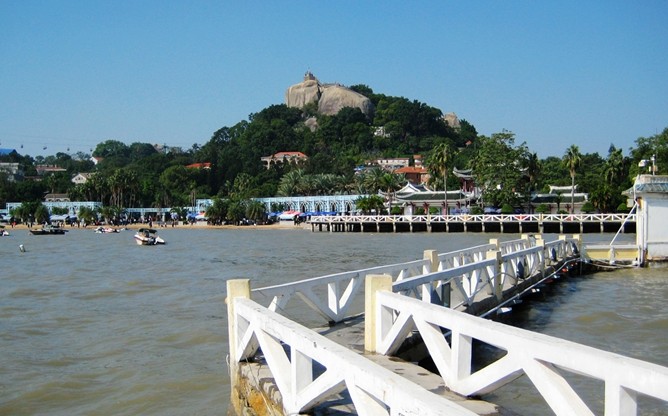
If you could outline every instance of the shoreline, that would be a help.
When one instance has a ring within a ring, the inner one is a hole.
[[[151,228],[158,231],[168,229],[177,229],[206,230],[210,229],[245,230],[267,230],[271,229],[280,230],[306,230],[311,229],[306,222],[295,226],[291,221],[289,224],[285,224],[277,223],[265,225],[218,225],[196,224],[177,224],[173,226],[169,224],[161,226],[154,223]],[[70,226],[61,227],[62,229],[70,231],[78,230],[85,231],[93,231],[99,227],[108,227],[118,229],[137,230],[141,228],[149,228],[148,223],[136,223],[123,226],[101,225],[90,225],[86,227]],[[17,224],[13,227],[9,224],[3,224],[5,230],[10,233],[14,230],[24,230],[28,231],[32,229],[40,229],[42,224],[34,224],[32,228],[25,224]]]

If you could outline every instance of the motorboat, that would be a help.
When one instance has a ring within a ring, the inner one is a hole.
[[[30,233],[34,235],[60,235],[64,234],[69,230],[66,230],[60,227],[48,224],[46,224],[41,227],[43,228],[35,229],[30,229]]]
[[[95,233],[118,233],[119,231],[118,229],[110,227],[106,227],[100,226],[95,229]]]
[[[147,228],[140,228],[134,236],[135,242],[139,245],[156,245],[165,244],[164,239],[157,235],[157,231],[155,229]]]

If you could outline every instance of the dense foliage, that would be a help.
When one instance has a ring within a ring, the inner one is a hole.
[[[516,206],[525,203],[533,192],[546,191],[548,185],[578,185],[578,191],[590,193],[593,208],[600,211],[614,211],[625,199],[620,192],[631,186],[631,179],[639,172],[638,161],[654,156],[657,166],[668,166],[668,129],[652,137],[638,139],[629,156],[623,156],[621,149],[611,146],[606,159],[597,154],[581,154],[576,144],[564,150],[564,158],[550,157],[541,160],[522,143],[516,146],[514,134],[505,130],[487,137],[479,135],[472,124],[462,119],[460,128],[453,128],[443,121],[441,110],[415,100],[374,93],[367,85],[356,85],[351,88],[369,97],[375,106],[375,113],[369,118],[356,108],[344,108],[335,116],[320,115],[312,104],[301,109],[274,104],[231,126],[221,127],[203,146],[195,145],[190,149],[166,148],[159,149],[148,143],[133,143],[129,145],[117,140],[107,140],[98,144],[92,153],[100,162],[95,166],[88,155],[81,152],[74,155],[58,153],[54,156],[32,158],[15,152],[0,157],[0,162],[18,162],[26,176],[37,177],[37,165],[57,166],[66,170],[43,176],[39,180],[9,181],[5,173],[0,173],[0,207],[7,202],[41,202],[46,193],[68,193],[73,200],[99,201],[109,207],[191,207],[195,198],[217,198],[213,212],[217,217],[258,216],[259,207],[249,204],[249,198],[281,195],[372,194],[378,191],[391,192],[403,184],[402,178],[374,169],[355,175],[355,168],[377,158],[422,156],[431,175],[430,186],[435,189],[458,189],[458,181],[452,174],[452,168],[473,168],[485,204],[499,206],[506,204]],[[309,158],[300,164],[274,164],[267,170],[260,159],[282,151],[300,151]],[[92,172],[90,179],[84,185],[74,185],[70,179],[79,172]],[[192,163],[209,163],[211,168],[186,168]],[[364,200],[365,209],[376,209],[377,201]]]

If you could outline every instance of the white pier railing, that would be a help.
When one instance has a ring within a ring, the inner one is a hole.
[[[589,214],[580,213],[576,214],[490,214],[470,215],[466,214],[448,215],[363,215],[312,216],[308,222],[312,224],[362,223],[386,223],[431,222],[470,222],[474,223],[493,222],[504,222],[508,223],[527,222],[620,222],[636,222],[636,215],[612,213],[606,214]]]
[[[347,390],[358,415],[451,415],[474,416],[473,412],[455,403],[433,393],[350,350],[278,314],[268,310],[247,298],[250,293],[247,280],[233,282],[234,290],[228,284],[228,293],[233,292],[228,305],[233,311],[230,323],[230,352],[234,364],[253,357],[259,347],[281,395],[284,414],[295,415],[307,411]]]
[[[371,285],[379,289],[375,294],[367,293],[367,302],[376,305],[372,312],[367,309],[366,324],[369,350],[388,355],[392,354],[410,333],[418,331],[446,385],[455,392],[468,396],[487,394],[523,375],[527,376],[556,415],[590,415],[594,414],[561,373],[566,372],[605,382],[605,415],[637,415],[637,397],[642,394],[668,403],[668,368],[556,338],[512,327],[393,293],[389,277],[378,276],[379,282]],[[491,345],[505,352],[503,357],[476,372],[472,371],[472,346],[474,340]],[[444,334],[450,334],[450,342]]]
[[[339,322],[364,310],[359,296],[363,290],[363,281],[368,274],[390,274],[396,284],[395,291],[414,294],[426,301],[434,301],[436,295],[440,304],[456,308],[467,306],[480,299],[500,292],[520,283],[524,279],[536,273],[543,272],[546,264],[553,263],[576,255],[580,242],[579,237],[567,238],[561,235],[558,240],[547,242],[539,238],[528,238],[500,243],[497,239],[492,239],[490,243],[467,249],[441,254],[429,250],[425,252],[424,259],[391,265],[381,266],[323,276],[277,285],[252,290],[252,299],[276,312],[282,313],[290,302],[298,298],[328,322]],[[453,286],[452,295],[446,285]]]
[[[391,265],[380,266],[349,272],[338,273],[299,281],[261,288],[253,289],[252,294],[253,299],[273,311],[281,313],[289,302],[296,297],[300,299],[307,305],[329,322],[339,322],[352,315],[361,312],[362,308],[355,310],[353,307],[355,298],[360,294],[365,277],[370,274],[387,274],[392,276],[394,280],[400,281],[410,277],[424,274],[430,272],[431,262],[427,259]]]
[[[231,382],[234,387],[239,375],[239,362],[255,357],[259,349],[281,395],[283,409],[288,414],[306,412],[344,391],[348,393],[358,414],[427,415],[472,414],[465,409],[431,393],[278,313],[290,298],[299,297],[328,320],[340,320],[349,315],[352,300],[363,292],[364,324],[364,347],[366,351],[391,355],[410,337],[420,336],[448,389],[465,396],[488,394],[523,375],[527,376],[556,415],[592,415],[593,412],[568,382],[568,373],[604,382],[604,404],[606,416],[638,414],[638,398],[645,395],[668,403],[668,368],[486,320],[456,311],[486,297],[494,297],[536,272],[544,272],[546,265],[578,255],[580,239],[563,237],[555,241],[508,242],[506,246],[515,248],[504,254],[498,242],[471,249],[439,255],[429,250],[422,260],[320,277],[251,291],[247,280],[228,281],[228,310]],[[473,371],[473,342],[487,344],[500,350],[503,357],[481,369]],[[265,301],[265,306],[251,300],[251,296]]]

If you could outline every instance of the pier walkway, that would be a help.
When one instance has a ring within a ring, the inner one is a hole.
[[[308,221],[313,231],[346,232],[477,232],[561,234],[568,233],[597,233],[614,232],[635,233],[636,214],[517,214],[507,215],[501,214],[461,215],[355,215],[313,216]]]
[[[494,322],[484,318],[511,306],[579,267],[584,249],[578,236],[546,242],[538,235],[505,242],[494,239],[487,244],[448,253],[425,251],[423,259],[318,277],[269,287],[251,289],[249,280],[229,280],[227,290],[231,391],[231,403],[236,414],[261,414],[462,415],[507,415],[513,412],[477,399],[524,375],[556,415],[594,415],[570,381],[572,376],[603,381],[605,415],[637,415],[639,397],[646,396],[668,403],[668,368]],[[497,353],[480,358],[473,348],[482,344]],[[433,373],[415,364],[426,356],[437,370]],[[298,308],[301,312],[302,322],[295,322]],[[306,305],[314,314],[303,314]]]

